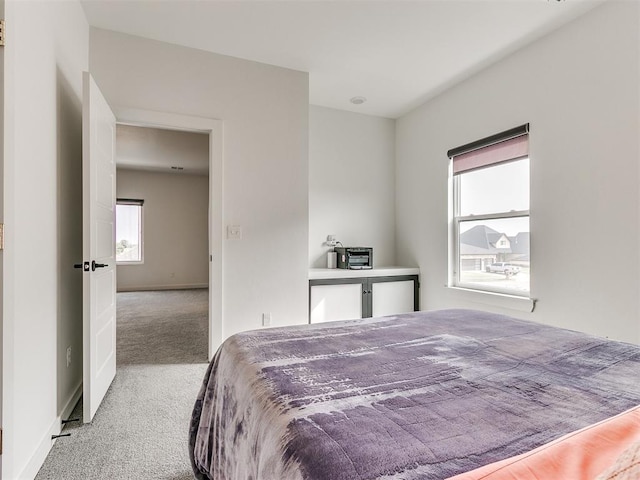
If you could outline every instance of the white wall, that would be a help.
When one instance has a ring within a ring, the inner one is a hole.
[[[209,254],[208,249],[208,225],[209,181],[208,176],[141,171],[117,168],[117,198],[144,199],[143,213],[144,239],[144,264],[117,265],[117,289],[121,291],[184,288],[202,288],[208,285]]]
[[[326,267],[326,253],[331,249],[323,244],[328,234],[333,234],[346,246],[372,246],[375,267],[395,265],[395,120],[364,115],[315,106],[310,106],[309,135],[309,266],[317,268]]]
[[[78,2],[24,2],[8,1],[6,5],[7,41],[5,51],[5,142],[4,219],[6,226],[3,279],[4,291],[3,311],[4,327],[3,350],[3,412],[4,444],[2,459],[3,479],[28,479],[34,476],[51,446],[50,436],[60,430],[60,415],[66,413],[79,388],[82,376],[82,295],[81,272],[73,269],[73,263],[81,260],[81,96],[81,72],[88,68],[88,44],[89,32],[82,8]],[[66,346],[72,346],[72,367],[66,368],[65,356]]]
[[[4,113],[0,114],[0,223],[4,223]],[[3,308],[2,308],[4,293],[3,281],[4,259],[4,253],[0,249],[0,342],[2,342],[3,332],[2,333],[3,317]],[[0,112],[4,112],[4,54],[4,49],[0,48]],[[2,417],[3,411],[2,407],[3,391],[3,383],[2,379],[3,371],[3,356],[0,352],[0,425],[2,425]],[[0,18],[4,18],[5,8],[5,4],[4,0],[0,0]],[[0,478],[2,478],[2,462],[0,462]]]
[[[461,307],[488,309],[612,338],[640,342],[638,298],[639,286],[639,120],[639,3],[635,2],[609,2],[469,79],[397,120],[397,228],[398,258],[401,263],[418,264],[421,269],[421,308],[426,309]],[[526,123],[531,124],[531,295],[539,300],[534,313],[529,314],[465,301],[457,292],[447,288],[447,149]]]
[[[114,106],[150,110],[219,119],[224,122],[224,224],[243,227],[242,240],[226,240],[224,244],[223,303],[223,336],[261,326],[261,313],[272,313],[272,325],[305,323],[307,319],[308,299],[308,74],[98,29],[91,29],[90,66],[93,75],[108,101]]]

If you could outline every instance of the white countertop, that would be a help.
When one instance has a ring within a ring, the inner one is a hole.
[[[322,279],[332,279],[353,278],[372,277],[389,276],[412,275],[419,275],[419,268],[411,267],[405,267],[394,266],[390,267],[378,267],[371,269],[354,270],[344,269],[313,268],[309,270],[309,280]]]

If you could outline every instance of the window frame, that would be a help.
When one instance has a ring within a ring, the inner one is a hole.
[[[461,206],[461,177],[465,172],[454,174],[454,159],[456,155],[451,154],[457,150],[471,151],[493,143],[495,139],[525,127],[523,134],[529,135],[529,127],[527,123],[526,125],[473,143],[448,152],[449,162],[449,206],[450,217],[449,265],[448,272],[449,278],[448,287],[462,289],[484,294],[495,294],[504,295],[516,298],[531,300],[531,282],[527,292],[520,292],[504,288],[488,286],[480,286],[476,283],[466,283],[461,280],[460,231],[460,226],[463,222],[516,218],[530,218],[530,203],[527,210],[496,212],[485,214],[477,214],[461,216],[460,212]],[[530,153],[526,155],[482,167],[480,169],[491,168],[510,162],[527,159],[531,162]],[[531,165],[529,162],[529,186],[531,182],[530,171]],[[469,146],[474,146],[465,150]]]
[[[116,217],[117,215],[117,209],[118,205],[135,206],[139,207],[139,222],[138,222],[140,253],[140,260],[117,260],[117,253],[115,253],[116,263],[117,266],[138,265],[144,265],[144,200],[138,199],[118,198],[116,201]],[[114,228],[114,235],[116,236],[116,240],[113,245],[117,244],[117,222]]]

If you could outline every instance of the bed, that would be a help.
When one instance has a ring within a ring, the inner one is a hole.
[[[190,457],[196,478],[213,480],[366,479],[446,479],[539,449],[560,438],[640,406],[640,347],[499,315],[469,310],[426,311],[388,317],[251,331],[232,336],[223,343],[210,364],[193,410],[189,436]],[[610,443],[620,443],[612,433]],[[638,422],[638,414],[627,422]]]

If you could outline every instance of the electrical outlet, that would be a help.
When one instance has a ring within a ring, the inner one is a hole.
[[[335,247],[337,243],[336,236],[337,235],[327,235],[326,244],[326,245],[331,247]]]
[[[71,346],[69,346],[66,351],[66,364],[67,368],[71,365],[72,357],[72,350]]]
[[[262,316],[262,325],[266,327],[271,325],[271,314],[269,313],[263,313]]]

